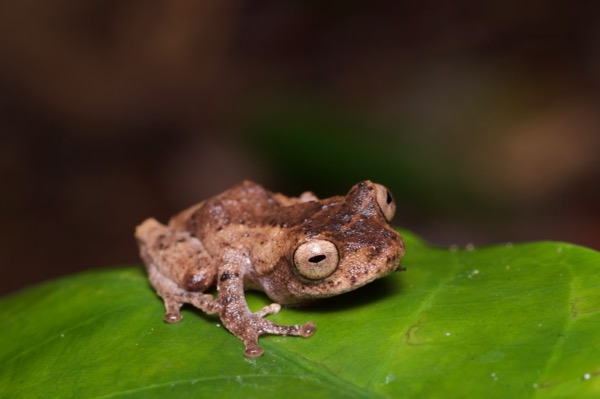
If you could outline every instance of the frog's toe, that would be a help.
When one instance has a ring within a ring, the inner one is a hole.
[[[270,314],[277,314],[281,309],[281,305],[280,305],[276,303],[273,303],[269,305],[264,307],[260,310],[255,313],[258,317],[263,317]]]
[[[316,325],[312,322],[308,322],[303,325],[294,325],[284,326],[266,321],[264,319],[265,323],[262,328],[262,333],[285,336],[289,335],[293,336],[310,337],[315,333],[316,329]]]
[[[178,312],[167,312],[164,317],[163,320],[168,323],[173,324],[171,323],[176,323],[182,320],[182,317],[180,313]]]
[[[262,356],[264,352],[263,348],[255,344],[253,345],[247,346],[244,355],[249,358],[254,358]]]
[[[316,331],[316,326],[314,322],[310,321],[301,326],[299,335],[306,338],[312,336]]]

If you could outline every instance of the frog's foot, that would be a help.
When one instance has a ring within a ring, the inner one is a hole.
[[[285,336],[290,335],[294,336],[309,337],[315,333],[316,329],[316,325],[312,322],[308,322],[302,325],[298,325],[284,326],[273,323],[263,318],[257,312],[252,315],[252,321],[248,326],[246,330],[242,331],[240,335],[233,333],[244,342],[245,348],[245,356],[252,358],[261,356],[264,351],[259,345],[258,342],[260,335],[267,334],[280,335]]]

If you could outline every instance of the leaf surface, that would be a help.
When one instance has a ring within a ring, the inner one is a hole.
[[[266,353],[259,359],[245,359],[242,343],[221,326],[218,319],[184,307],[182,323],[171,325],[162,322],[163,304],[148,284],[142,267],[87,272],[46,283],[0,299],[0,397],[161,398],[220,396],[252,397],[284,397],[395,398],[399,397],[458,398],[470,397],[517,398],[600,397],[600,252],[568,244],[547,242],[457,250],[430,247],[409,233],[404,233],[408,253],[402,263],[408,270],[377,281],[359,290],[300,309],[284,309],[270,319],[287,325],[313,320],[317,325],[317,333],[311,338],[264,336],[260,339]],[[256,310],[269,302],[262,293],[248,293],[249,305]]]

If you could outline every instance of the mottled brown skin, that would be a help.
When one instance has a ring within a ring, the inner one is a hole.
[[[181,320],[180,307],[187,302],[210,314],[218,313],[224,326],[245,343],[247,357],[261,356],[263,350],[258,344],[259,335],[266,334],[310,336],[316,330],[312,321],[302,325],[282,326],[268,321],[264,316],[278,312],[281,305],[302,305],[317,299],[337,295],[357,288],[397,270],[405,249],[400,236],[388,223],[395,209],[391,196],[383,186],[366,181],[353,186],[347,195],[318,200],[313,194],[306,192],[297,199],[269,192],[256,183],[245,181],[223,193],[189,208],[174,216],[166,226],[151,218],[139,225],[135,233],[151,283],[164,301],[166,310],[165,321],[173,323]],[[246,305],[244,289],[262,290],[275,302],[253,314]],[[216,284],[218,292],[217,298],[203,292]],[[324,269],[314,269],[321,264]]]

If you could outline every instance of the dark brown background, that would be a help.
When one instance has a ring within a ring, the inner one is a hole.
[[[0,294],[31,283],[80,270],[139,262],[132,234],[135,225],[150,214],[163,219],[183,207],[222,190],[246,177],[293,196],[309,188],[321,196],[344,192],[357,180],[371,178],[391,187],[400,205],[396,223],[439,245],[554,239],[600,248],[600,120],[598,90],[600,82],[600,12],[597,1],[522,1],[515,4],[463,1],[282,2],[278,1],[26,0],[0,3]]]

